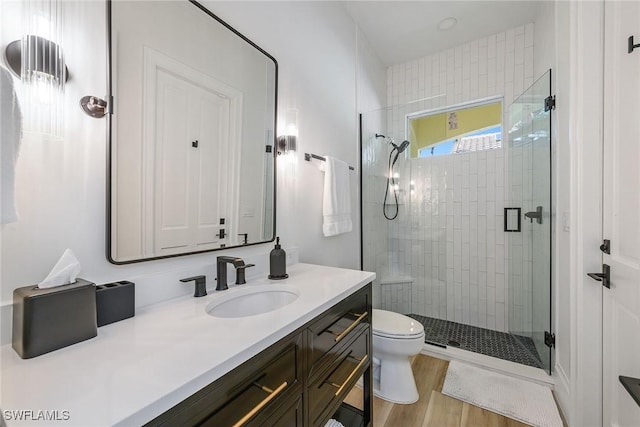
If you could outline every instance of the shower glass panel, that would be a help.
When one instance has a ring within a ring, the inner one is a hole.
[[[378,273],[374,283],[373,302],[374,308],[380,308],[405,314],[417,313],[446,319],[447,304],[446,273],[446,216],[438,210],[438,204],[433,201],[446,198],[445,192],[432,191],[432,183],[444,182],[445,176],[439,174],[437,169],[428,170],[410,160],[412,147],[403,148],[395,161],[394,145],[400,148],[407,137],[407,116],[415,112],[443,107],[446,99],[443,95],[404,105],[385,108],[362,114],[362,210],[363,220],[362,249],[362,269]]]
[[[550,132],[549,113],[544,110],[544,100],[549,94],[549,79],[547,75],[509,106],[500,95],[456,104],[444,95],[364,113],[361,119],[362,163],[362,269],[376,272],[373,290],[373,307],[408,315],[425,325],[425,342],[442,347],[451,346],[535,367],[550,367],[550,352],[544,345],[544,331],[549,330],[550,304]],[[510,207],[520,208],[521,232],[506,232],[504,211]],[[425,138],[424,126],[430,131],[445,127],[442,138]]]
[[[551,112],[546,102],[551,92],[551,70],[549,70],[509,106],[509,128],[507,194],[507,205],[522,208],[521,231],[508,233],[508,252],[509,330],[531,354],[539,360],[542,368],[549,372],[552,365],[552,349],[545,345],[545,331],[551,331]]]

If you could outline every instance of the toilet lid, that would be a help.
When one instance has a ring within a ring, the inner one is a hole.
[[[424,328],[421,323],[407,316],[397,313],[385,310],[373,309],[373,316],[372,320],[373,334],[381,336],[396,338],[414,338],[424,334]]]

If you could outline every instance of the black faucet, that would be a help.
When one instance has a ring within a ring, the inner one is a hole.
[[[242,258],[226,256],[217,256],[217,279],[216,291],[224,290],[228,289],[227,282],[227,263],[232,264],[236,269],[236,284],[246,284],[245,273],[246,268],[254,266],[254,264],[245,264]]]
[[[195,281],[195,288],[194,297],[202,297],[207,295],[206,286],[206,276],[200,275],[201,276],[196,276],[184,279],[180,279],[180,281],[186,283],[191,281]]]

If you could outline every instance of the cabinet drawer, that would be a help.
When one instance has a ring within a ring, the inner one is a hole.
[[[241,366],[168,411],[148,425],[176,425],[233,426],[241,420],[245,420],[241,425],[260,425],[259,420],[269,416],[274,410],[279,408],[286,399],[301,392],[302,356],[301,346],[302,342],[302,334],[283,344],[269,349],[246,362]]]
[[[314,426],[324,421],[325,416],[333,413],[363,373],[370,365],[371,334],[369,329],[367,328],[347,346],[327,368],[319,373],[318,377],[309,387],[309,418]]]
[[[309,327],[309,373],[310,377],[323,368],[342,352],[343,343],[347,342],[370,326],[371,318],[371,310],[370,287],[366,287],[331,308]]]
[[[255,419],[255,422],[252,421],[252,425],[255,425],[263,427],[271,427],[275,426],[282,427],[304,427],[302,395],[293,396],[293,397],[272,412]]]
[[[215,427],[226,426],[232,426],[244,418],[249,421],[241,425],[251,425],[250,420],[259,414],[263,414],[276,405],[279,400],[288,395],[287,391],[294,387],[297,379],[296,373],[295,346],[291,345],[282,353],[267,363],[265,367],[257,371],[246,380],[240,383],[230,391],[231,398],[202,423],[202,425]]]

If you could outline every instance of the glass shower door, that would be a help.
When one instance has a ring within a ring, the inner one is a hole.
[[[517,98],[509,108],[509,128],[507,194],[507,205],[520,208],[520,232],[508,232],[509,298],[509,330],[527,350],[540,361],[540,367],[550,372],[552,355],[551,348],[545,344],[545,333],[551,332],[551,105],[551,69]]]

